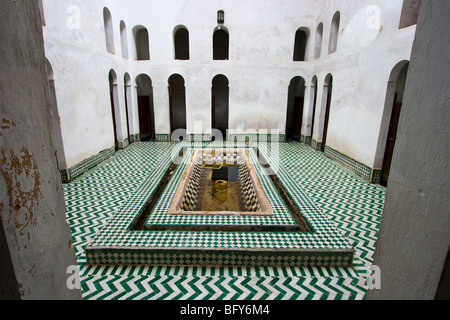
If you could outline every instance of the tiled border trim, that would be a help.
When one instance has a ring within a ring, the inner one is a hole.
[[[373,169],[372,171],[372,175],[371,180],[370,182],[374,184],[380,184],[381,182],[382,174],[382,170],[378,169]]]
[[[114,146],[110,148],[102,151],[95,155],[83,160],[69,169],[60,170],[62,182],[68,182],[72,181],[81,176],[81,175],[95,167],[105,160],[109,158],[115,154],[115,148]]]
[[[234,141],[243,143],[248,142],[276,142],[278,143],[287,141],[285,134],[253,134],[239,133],[237,134],[229,134],[227,139],[222,142],[234,142]],[[212,134],[188,134],[185,142],[212,142]],[[156,134],[156,142],[170,142],[171,136],[170,134]]]
[[[311,136],[309,136],[301,135],[300,142],[301,143],[302,143],[306,144],[311,145],[312,140]]]
[[[69,182],[68,175],[68,169],[63,169],[58,171],[60,171],[61,180],[63,183],[68,182]]]
[[[317,151],[323,152],[324,150],[324,146],[322,142],[319,142],[313,139],[312,139],[310,144],[313,149]]]
[[[328,146],[325,146],[324,150],[324,154],[331,159],[346,168],[352,171],[367,181],[376,184],[380,182],[381,178],[381,170],[373,169],[366,165],[361,163],[358,161],[340,152],[335,150]]]
[[[156,141],[159,142],[170,142],[171,135],[169,134],[157,134],[155,135],[156,137]]]
[[[212,138],[211,139],[211,134],[188,134],[187,141],[196,142],[210,142]]]
[[[305,143],[306,137],[306,135],[305,137],[302,133],[300,136],[300,143]]]
[[[242,143],[249,142],[278,142],[276,143],[285,142],[286,138],[285,134],[269,134],[271,133],[263,134],[258,134],[248,133],[250,134],[243,133],[240,133],[236,134],[230,134],[227,141],[232,142],[244,142]]]
[[[119,142],[119,149],[124,149],[128,147],[129,145],[129,139],[127,138],[125,139],[121,142]]]
[[[140,140],[140,134],[130,134],[130,144],[137,142],[141,141]]]
[[[284,251],[278,252],[274,250],[261,251],[243,250],[199,249],[200,250],[187,249],[180,250],[166,249],[141,249],[137,250],[129,249],[119,249],[112,251],[101,251],[97,250],[89,255],[89,264],[98,264],[115,265],[119,264],[130,265],[161,265],[178,266],[192,265],[205,266],[238,266],[281,267],[347,267],[352,265],[353,253],[348,251],[336,252],[324,252],[320,250],[288,251]]]

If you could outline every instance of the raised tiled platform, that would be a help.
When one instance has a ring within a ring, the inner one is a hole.
[[[299,226],[276,189],[270,177],[264,173],[266,168],[261,165],[254,149],[247,149],[253,166],[274,211],[274,216],[188,216],[168,214],[168,210],[194,149],[189,147],[145,223],[144,231],[133,231],[133,225],[144,210],[152,194],[155,194],[160,182],[177,157],[183,145],[178,145],[168,152],[158,166],[147,177],[139,188],[129,198],[108,223],[86,248],[87,262],[93,264],[145,264],[184,265],[189,264],[202,265],[303,266],[311,265],[338,266],[348,266],[352,264],[353,256],[353,248],[332,224],[330,220],[309,199],[297,184],[291,182],[287,173],[267,149],[266,144],[259,144],[259,150],[272,168],[276,168],[276,176],[287,191],[294,204],[303,215],[312,230],[308,232],[296,231],[270,231],[270,226]],[[256,226],[264,231],[207,231],[212,226]],[[170,230],[170,225],[177,226],[176,230]],[[205,226],[204,231],[199,230],[199,226]],[[196,231],[190,231],[194,225]]]

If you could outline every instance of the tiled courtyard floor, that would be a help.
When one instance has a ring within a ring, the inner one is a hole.
[[[170,152],[181,146],[173,143],[152,143],[140,142],[134,144],[72,182],[64,185],[64,189],[67,206],[67,219],[70,225],[82,282],[83,299],[214,300],[237,300],[342,299],[363,299],[367,291],[366,280],[368,274],[367,269],[372,262],[385,195],[385,188],[371,184],[306,145],[297,143],[280,143],[278,149],[278,162],[287,179],[304,193],[320,211],[327,216],[330,222],[355,250],[353,267],[245,267],[166,266],[90,265],[86,263],[85,248],[120,210],[131,196],[159,167]],[[261,143],[260,148],[271,154],[270,146]]]

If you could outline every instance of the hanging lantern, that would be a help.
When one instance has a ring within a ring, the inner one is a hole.
[[[223,24],[224,22],[224,12],[223,10],[219,10],[217,14],[217,20],[218,24]]]

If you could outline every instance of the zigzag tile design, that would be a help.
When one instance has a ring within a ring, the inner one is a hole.
[[[384,200],[385,189],[379,186],[370,185],[354,174],[308,146],[297,143],[279,144],[279,156],[280,164],[318,207],[326,213],[341,232],[356,248],[353,268],[335,267],[214,267],[126,266],[105,266],[87,265],[84,250],[87,244],[155,167],[168,152],[174,152],[174,143],[138,143],[132,145],[71,183],[63,185],[68,210],[66,214],[71,230],[82,281],[83,299],[99,299],[197,300],[220,299],[243,300],[269,300],[334,299],[338,300],[363,299],[367,290],[366,279],[368,275],[367,268],[372,262]],[[260,143],[261,150],[270,158],[269,147]],[[197,143],[199,147],[210,146],[214,144]]]
[[[358,300],[363,299],[365,292],[365,280],[357,278],[337,278],[291,277],[287,278],[281,277],[208,277],[186,276],[132,276],[110,275],[97,275],[95,276],[82,278],[82,287],[85,299],[102,300],[132,300],[136,299],[149,300]]]

